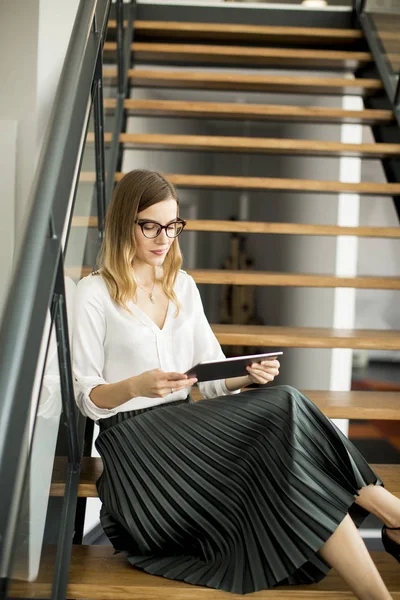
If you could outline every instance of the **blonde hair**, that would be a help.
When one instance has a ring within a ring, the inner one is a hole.
[[[159,173],[146,170],[133,170],[125,175],[116,186],[113,197],[106,214],[104,236],[98,259],[98,265],[111,297],[119,305],[130,312],[127,303],[134,298],[137,286],[132,273],[132,266],[136,253],[136,243],[134,231],[137,214],[153,205],[165,200],[172,198],[176,200],[179,212],[179,203],[175,187]],[[182,264],[182,257],[177,237],[175,238],[165,258],[163,265],[162,287],[167,296],[174,302],[179,312],[180,305],[173,289],[180,268]]]

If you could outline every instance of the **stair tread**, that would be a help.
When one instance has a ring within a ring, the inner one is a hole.
[[[349,29],[278,26],[252,25],[242,24],[163,21],[155,21],[135,20],[134,25],[135,37],[141,39],[147,36],[159,39],[191,39],[234,40],[240,40],[268,42],[275,41],[280,42],[326,44],[328,39],[330,44],[356,43],[364,39],[362,31],[357,29]],[[109,20],[109,31],[116,30],[116,20]]]
[[[393,122],[394,116],[392,111],[375,109],[353,110],[334,108],[307,106],[250,104],[161,100],[147,100],[125,99],[124,108],[132,114],[140,116],[147,115],[186,116],[191,117],[263,120],[307,121],[311,122],[369,124]],[[115,109],[117,104],[114,98],[106,98],[103,103],[106,110]]]
[[[192,269],[187,272],[193,277],[197,284],[234,285],[265,286],[283,286],[329,288],[335,287],[342,288],[371,289],[400,290],[400,277],[369,276],[347,277],[342,277],[326,274],[289,273],[261,271],[221,269]],[[92,267],[70,266],[65,269],[66,274],[75,280],[88,275],[92,272]]]
[[[356,227],[344,226],[289,223],[257,222],[225,220],[187,220],[187,224],[185,230],[190,231],[236,232],[247,233],[280,234],[333,236],[345,235],[362,237],[400,238],[400,227],[376,227],[362,226]],[[97,217],[74,216],[72,219],[72,227],[98,227],[98,222]]]
[[[383,83],[378,79],[364,79],[358,78],[352,79],[336,77],[327,77],[276,75],[246,74],[235,72],[227,73],[183,70],[181,71],[133,69],[129,69],[128,76],[137,87],[161,87],[195,89],[221,89],[239,91],[243,90],[252,91],[265,91],[286,93],[337,94],[344,94],[363,95],[383,90]],[[107,80],[116,81],[117,73],[116,68],[103,68],[103,78]]]
[[[135,63],[142,62],[161,63],[183,63],[187,65],[196,63],[207,64],[225,64],[275,67],[280,67],[344,69],[355,70],[372,62],[372,56],[369,52],[348,50],[321,50],[298,48],[280,48],[202,44],[136,42],[132,42],[131,49],[134,54]],[[104,47],[105,56],[115,55],[117,48],[116,42],[105,42]],[[398,58],[397,54],[393,54],[394,59]]]
[[[400,331],[394,330],[342,329],[337,328],[299,327],[268,326],[264,325],[212,324],[212,328],[220,344],[233,345],[247,345],[264,347],[331,348],[376,349],[398,350],[400,346]]]
[[[153,576],[131,567],[126,557],[122,554],[114,554],[113,546],[92,546],[74,545],[72,551],[71,563],[67,593],[67,598],[99,600],[167,600],[187,600],[204,598],[210,600],[223,599],[238,600],[243,596],[172,580],[161,577]],[[273,590],[256,592],[252,597],[263,600],[302,598],[312,598],[316,600],[326,600],[326,597],[347,600],[354,598],[341,578],[332,570],[327,577],[317,584],[297,586],[283,586]],[[41,570],[37,581],[32,583],[15,581],[10,584],[10,597],[49,598],[51,591],[51,581],[55,556],[55,547],[44,548]],[[400,582],[398,576],[398,564],[394,558],[383,552],[371,552],[372,556],[394,600],[400,600]]]
[[[400,194],[400,183],[377,183],[371,182],[349,183],[336,181],[276,178],[248,177],[218,176],[210,175],[164,174],[166,178],[178,188],[217,189],[275,190],[288,191],[288,190],[301,192],[306,191],[312,193],[354,193],[370,195],[387,195],[391,196]],[[80,182],[93,182],[96,174],[89,172],[82,172],[80,176]],[[118,172],[115,176],[115,181],[119,181],[126,174]]]
[[[400,154],[400,144],[388,143],[346,143],[320,140],[277,138],[246,137],[234,136],[218,136],[196,135],[140,133],[121,133],[119,138],[121,143],[127,146],[131,145],[136,148],[191,150],[234,152],[249,152],[283,154],[293,154],[327,156],[347,156],[369,158],[380,158],[396,156]],[[110,143],[112,139],[112,133],[106,132],[104,136],[105,143]],[[94,133],[88,133],[87,142],[94,143]]]
[[[400,277],[367,276],[347,277],[341,277],[325,274],[289,273],[242,270],[216,269],[194,269],[196,270],[188,270],[198,284],[211,284],[254,285],[266,286],[270,285],[283,286],[328,287],[345,287],[375,289],[385,289],[400,290]]]
[[[362,410],[365,418],[376,418],[374,413],[379,413],[379,419],[383,419],[382,415],[386,413],[385,419],[391,414],[393,420],[400,420],[400,394],[393,392],[306,392],[309,398],[315,401],[318,406],[331,418],[359,418]],[[78,491],[78,497],[97,497],[96,482],[103,470],[101,457],[82,457],[81,473]],[[370,465],[384,483],[386,488],[400,498],[400,465],[384,464]],[[64,495],[65,487],[65,477],[67,465],[66,457],[56,457],[54,465],[50,495],[59,497]],[[361,399],[351,400],[353,394],[373,395],[375,399],[365,399],[366,408],[358,406],[363,402]],[[373,401],[379,405],[379,412]],[[352,417],[343,415],[358,415]],[[386,395],[392,397],[387,399]]]

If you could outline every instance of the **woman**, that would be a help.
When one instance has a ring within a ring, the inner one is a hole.
[[[80,281],[77,288],[73,351],[78,404],[83,413],[99,422],[100,432],[96,444],[105,469],[97,484],[102,505],[101,522],[116,551],[125,552],[131,564],[151,574],[242,594],[281,585],[316,582],[322,579],[333,565],[359,598],[387,599],[389,594],[356,528],[371,511],[384,521],[383,537],[389,550],[399,553],[400,500],[390,494],[356,449],[307,397],[288,385],[239,392],[250,383],[271,383],[280,371],[276,360],[249,367],[247,376],[198,384],[205,399],[193,404],[188,392],[196,380],[183,374],[198,361],[219,359],[225,357],[206,319],[197,287],[191,277],[180,269],[181,257],[177,237],[185,225],[178,215],[178,200],[174,187],[157,173],[136,169],[125,176],[118,185],[107,215],[99,270]]]

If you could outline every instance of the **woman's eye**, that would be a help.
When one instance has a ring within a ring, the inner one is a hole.
[[[146,231],[153,231],[158,227],[153,223],[146,223],[142,225]]]

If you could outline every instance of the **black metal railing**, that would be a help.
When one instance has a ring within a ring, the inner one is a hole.
[[[379,26],[376,22],[376,18],[371,7],[372,3],[367,0],[353,0],[353,11],[363,32],[374,61],[379,76],[382,82],[398,125],[400,128],[400,74],[397,67],[391,63],[383,41]],[[389,19],[397,19],[400,27],[400,5],[396,7],[393,2],[393,11],[386,13]]]
[[[56,334],[62,406],[62,417],[66,432],[67,458],[66,485],[54,562],[52,598],[59,600],[65,598],[74,524],[83,438],[82,420],[78,419],[73,389],[67,315],[64,264],[66,242],[70,229],[91,105],[93,109],[95,140],[96,188],[99,236],[101,241],[107,201],[104,144],[102,52],[112,0],[81,0],[78,9],[33,187],[30,216],[1,323],[0,336],[1,359],[0,366],[0,600],[7,598],[18,520],[30,458],[29,448],[36,430],[31,424],[32,413],[36,413],[33,390],[41,364],[39,358],[44,339],[48,314]],[[122,0],[117,1],[121,15],[118,20],[119,54],[128,56],[133,28],[131,22],[127,25],[126,43],[123,52]],[[118,93],[126,95],[128,58],[120,62]],[[114,160],[109,162],[107,191],[110,198],[115,177]],[[114,131],[113,139],[119,141],[119,131]],[[133,19],[134,2],[128,8]],[[121,116],[114,120],[121,124]]]

